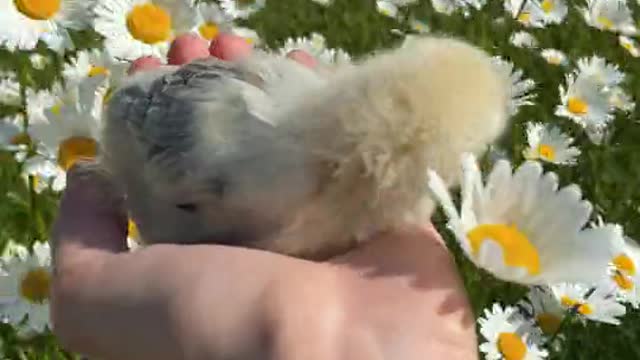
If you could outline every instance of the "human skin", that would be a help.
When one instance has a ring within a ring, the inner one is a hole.
[[[411,228],[392,234],[381,234],[350,253],[323,263],[311,262],[262,251],[214,245],[153,245],[131,253],[126,250],[127,221],[120,198],[107,178],[90,171],[79,171],[76,165],[71,170],[52,235],[53,271],[51,306],[54,333],[67,349],[100,359],[310,359],[362,360],[383,359],[477,359],[474,321],[459,276],[448,250],[433,227]]]
[[[257,250],[216,245],[186,245],[156,244],[129,253],[126,244],[127,219],[122,198],[108,178],[93,169],[91,164],[77,164],[68,173],[68,182],[52,232],[53,273],[51,297],[51,312],[54,333],[67,349],[101,360],[187,359],[359,360],[478,359],[474,319],[455,265],[441,238],[432,226],[410,227],[394,233],[379,234],[351,252],[326,262],[313,262]],[[227,41],[230,47],[245,47],[245,41]]]

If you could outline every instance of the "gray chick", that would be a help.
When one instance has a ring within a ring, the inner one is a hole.
[[[433,169],[451,186],[458,184],[457,171],[461,154],[467,151],[479,155],[503,132],[507,125],[510,84],[494,67],[488,54],[458,39],[427,37],[375,55],[359,63],[324,72],[310,70],[290,60],[259,51],[240,63],[229,63],[212,58],[134,76],[113,95],[107,107],[101,163],[127,193],[127,205],[145,243],[215,243],[258,248],[309,259],[323,259],[349,249],[373,233],[412,223],[426,223],[436,207],[426,188],[427,169]]]

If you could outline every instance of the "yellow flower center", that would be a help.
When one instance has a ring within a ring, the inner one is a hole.
[[[89,78],[90,77],[93,77],[101,75],[107,76],[109,74],[109,70],[105,67],[101,66],[94,66],[92,65],[88,73]]]
[[[565,306],[566,307],[573,308],[577,308],[577,312],[583,315],[589,315],[593,313],[593,309],[591,305],[580,302],[570,298],[567,296],[562,296],[561,299],[561,304]]]
[[[587,112],[589,107],[587,103],[579,98],[575,97],[570,97],[572,98],[569,98],[567,106],[569,111],[574,114],[579,115],[585,115]]]
[[[598,16],[596,20],[605,30],[609,30],[613,29],[614,25],[614,23],[608,18],[604,16]]]
[[[529,275],[534,275],[540,273],[540,262],[539,255],[536,248],[530,242],[526,235],[519,231],[515,225],[510,226],[501,224],[481,224],[470,231],[467,235],[474,255],[478,254],[482,244],[486,240],[490,240],[500,245],[503,251],[503,257],[506,265],[516,267],[525,267],[528,271]]]
[[[544,0],[541,5],[541,7],[544,12],[548,14],[549,13],[555,9],[555,4],[553,0]]]
[[[76,136],[78,137],[72,137],[65,140],[59,145],[58,156],[58,163],[64,170],[68,170],[78,159],[90,159],[95,158],[97,151],[97,143],[94,139],[86,137]]]
[[[39,176],[31,176],[31,186],[35,189],[39,187],[41,180]]]
[[[64,104],[60,102],[51,107],[50,111],[54,114],[56,115],[60,115],[61,114],[61,110],[63,105]]]
[[[542,158],[549,161],[553,161],[555,158],[555,150],[552,146],[544,144],[540,144],[537,149],[538,155]]]
[[[44,268],[40,267],[31,270],[25,274],[20,283],[20,293],[22,297],[33,303],[42,303],[49,298],[50,285],[51,277],[49,271]]]
[[[202,37],[208,40],[212,40],[216,38],[219,33],[219,29],[217,25],[214,23],[205,23],[199,27],[199,31]]]
[[[518,17],[517,19],[521,22],[526,24],[530,22],[531,14],[528,12],[522,12]]]
[[[559,56],[555,55],[552,55],[547,58],[547,62],[554,65],[559,65],[562,61],[562,60]]]
[[[559,330],[562,320],[559,316],[549,313],[542,313],[536,316],[536,321],[541,330],[546,334],[549,335],[555,334]]]
[[[632,280],[627,276],[621,272],[620,271],[616,271],[612,277],[612,280],[617,284],[620,289],[625,290],[631,290],[634,288],[634,284]]]
[[[30,137],[29,137],[28,133],[22,132],[12,137],[9,142],[13,145],[28,145],[31,141]]]
[[[34,20],[46,20],[50,19],[55,16],[61,7],[61,0],[15,0],[15,5],[19,12],[30,18]]]
[[[171,36],[172,23],[170,14],[160,7],[150,3],[134,6],[127,16],[127,26],[132,36],[138,40],[148,44],[153,44],[169,40]]]
[[[503,356],[505,360],[521,360],[525,358],[527,352],[527,348],[526,344],[522,341],[521,337],[514,333],[500,333],[498,337],[497,345],[498,349]]]
[[[128,224],[128,237],[135,239],[137,239],[139,236],[139,232],[137,226],[133,220],[129,219]]]
[[[625,254],[621,254],[613,259],[613,264],[618,270],[626,272],[627,274],[632,276],[635,275],[636,271],[635,265],[633,261],[630,257]]]

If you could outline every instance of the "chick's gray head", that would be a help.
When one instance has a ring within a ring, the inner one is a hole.
[[[249,246],[275,235],[312,193],[317,185],[315,168],[293,137],[285,135],[275,126],[264,120],[272,105],[259,72],[254,74],[240,66],[209,58],[178,68],[167,68],[138,75],[115,92],[107,107],[103,139],[104,151],[102,163],[126,192],[128,207],[144,241],[148,243],[217,243]]]

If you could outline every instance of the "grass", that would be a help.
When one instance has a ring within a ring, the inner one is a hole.
[[[516,164],[522,161],[522,150],[526,145],[523,126],[530,120],[556,124],[575,138],[582,151],[578,164],[572,167],[558,167],[547,164],[548,169],[557,172],[563,185],[576,183],[580,185],[586,198],[594,204],[595,211],[610,221],[623,225],[628,236],[640,239],[640,144],[639,110],[627,115],[620,114],[615,118],[610,139],[599,146],[592,144],[574,123],[554,116],[553,111],[559,100],[558,85],[563,83],[565,70],[547,64],[535,50],[516,48],[509,44],[510,34],[523,28],[507,16],[502,23],[493,21],[507,15],[500,1],[490,0],[482,11],[473,11],[469,20],[458,14],[448,16],[434,13],[429,1],[421,0],[418,4],[402,11],[428,24],[435,33],[462,37],[495,55],[500,55],[512,61],[537,83],[535,91],[538,95],[535,106],[523,107],[514,119],[511,131],[502,139],[501,144]],[[277,48],[287,38],[317,32],[325,35],[329,47],[341,47],[357,57],[398,43],[403,38],[390,31],[396,29],[408,31],[408,25],[377,14],[374,0],[335,0],[334,4],[326,8],[307,0],[270,1],[265,9],[242,24],[255,29],[270,47]],[[35,241],[47,239],[50,225],[55,215],[58,195],[51,192],[35,194],[20,177],[21,166],[8,154],[0,152],[0,248],[11,239],[29,245]],[[541,48],[557,48],[563,50],[571,60],[596,54],[618,65],[628,76],[624,86],[634,99],[640,99],[640,60],[633,58],[618,44],[617,35],[588,27],[576,9],[572,6],[563,24],[529,31],[539,40]],[[552,354],[551,359],[640,359],[640,311],[630,311],[620,326],[573,322],[565,326],[563,347]],[[510,303],[518,300],[526,289],[497,281],[489,275],[478,270],[460,255],[444,227],[441,213],[434,219],[453,248],[476,314],[496,301]],[[60,349],[52,335],[46,334],[26,341],[18,338],[11,327],[0,324],[0,354],[6,359],[58,359],[75,358]],[[57,78],[64,59],[42,47],[35,50],[51,59],[51,63],[43,70],[35,70],[28,61],[28,53],[11,53],[0,50],[0,69],[16,71],[22,84],[33,87],[47,87]],[[73,37],[79,49],[98,46],[101,40],[93,32],[75,32]],[[19,108],[0,106],[0,115],[16,112]],[[629,4],[638,19],[640,11],[636,1]],[[569,1],[570,5],[584,5],[581,1]]]

